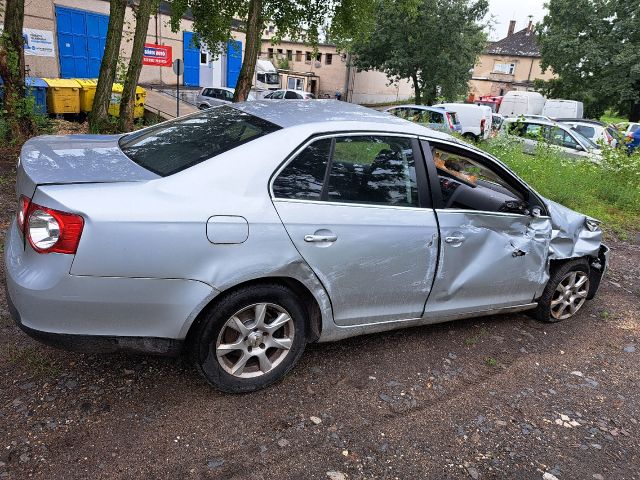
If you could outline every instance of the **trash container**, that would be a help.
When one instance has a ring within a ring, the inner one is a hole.
[[[34,97],[34,110],[36,113],[47,114],[46,94],[48,85],[43,79],[35,77],[25,77],[25,85],[27,89],[27,95],[30,95]],[[3,81],[0,77],[0,104],[2,104],[4,93]]]
[[[111,99],[109,109],[109,114],[118,117],[120,112],[120,106],[122,94],[124,88],[123,84],[117,83],[113,83]],[[142,118],[144,115],[144,103],[146,99],[146,90],[140,86],[136,86],[136,93],[134,103],[134,118]]]
[[[84,113],[88,113],[92,110],[97,84],[97,80],[93,79],[88,79],[78,78],[74,80],[80,85],[79,93],[80,103],[80,111]]]
[[[54,114],[76,114],[80,113],[80,106],[79,85],[75,80],[65,79],[60,79],[42,78],[48,84],[47,95],[47,105],[49,113]]]

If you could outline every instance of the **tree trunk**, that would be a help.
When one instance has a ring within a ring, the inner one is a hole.
[[[639,102],[635,102],[632,106],[630,113],[629,120],[631,122],[639,122],[640,120],[640,104]]]
[[[135,12],[136,25],[131,55],[124,84],[120,105],[118,126],[120,131],[124,132],[133,130],[135,104],[137,83],[141,72],[144,48],[151,13],[154,4],[154,0],[141,0]]]
[[[262,0],[250,0],[246,28],[246,46],[242,65],[235,91],[233,100],[236,102],[241,102],[245,101],[250,91],[255,71],[256,62],[261,49],[261,36],[263,28],[262,5]]]
[[[30,111],[25,110],[28,106],[25,101],[25,70],[23,28],[24,18],[24,0],[6,0],[4,16],[4,31],[0,40],[0,75],[4,83],[4,107],[9,124],[9,128],[7,141],[19,142],[34,134],[36,129],[35,123]]]
[[[111,128],[108,116],[108,111],[112,90],[112,85],[115,79],[120,48],[123,31],[124,18],[127,4],[127,0],[110,0],[110,13],[107,34],[93,106],[89,116],[90,128],[92,132],[101,132]]]
[[[418,79],[417,73],[413,73],[411,76],[413,82],[415,99],[414,100],[417,105],[421,104],[421,91]]]

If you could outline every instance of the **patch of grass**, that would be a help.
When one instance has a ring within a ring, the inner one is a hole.
[[[478,145],[483,149],[497,157],[504,162],[542,195],[567,207],[602,221],[604,228],[621,235],[631,231],[637,231],[640,224],[640,151],[630,156],[623,149],[603,148],[603,160],[601,164],[571,159],[553,148],[541,143],[535,155],[525,154],[520,143],[503,137],[498,137]]]
[[[485,359],[485,364],[490,367],[497,367],[498,365],[498,363],[496,359],[492,357],[488,357],[486,358]]]
[[[615,124],[629,121],[628,118],[620,116],[620,115],[615,112],[609,111],[607,111],[602,117],[601,115],[600,121],[607,123]]]
[[[15,347],[11,347],[7,348],[8,352],[8,357],[11,362],[17,365],[21,365],[32,375],[38,377],[49,377],[58,375],[60,372],[59,368],[43,355],[42,351],[36,347],[31,346],[22,349]]]

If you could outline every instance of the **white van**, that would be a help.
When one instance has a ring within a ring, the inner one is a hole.
[[[461,134],[468,139],[476,141],[489,138],[492,127],[492,118],[493,112],[490,106],[481,106],[473,104],[453,103],[444,103],[433,106],[438,107],[445,108],[456,113],[461,127]]]
[[[537,92],[515,91],[511,91],[506,93],[502,100],[499,110],[500,114],[507,118],[517,117],[521,115],[542,115],[545,103],[545,97]]]
[[[568,118],[579,119],[583,118],[583,103],[578,101],[559,99],[548,99],[546,102],[542,112],[544,116],[555,119],[556,118]]]

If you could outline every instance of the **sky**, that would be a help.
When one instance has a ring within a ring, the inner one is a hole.
[[[494,23],[493,28],[490,34],[490,40],[498,40],[505,37],[507,33],[510,20],[517,20],[516,31],[520,30],[528,25],[528,16],[533,15],[534,24],[542,20],[545,13],[544,4],[545,0],[489,0],[489,12],[494,18]]]

